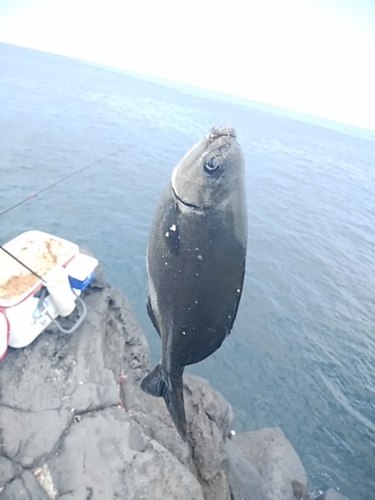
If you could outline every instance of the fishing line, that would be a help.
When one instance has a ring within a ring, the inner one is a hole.
[[[234,104],[232,101],[231,111],[230,115],[229,122],[230,123],[232,119],[234,106]]]
[[[42,189],[13,205],[0,213],[0,217],[5,214],[17,207],[20,206],[29,200],[36,197],[42,193],[52,188],[70,178],[95,165],[114,155],[119,153],[134,146],[147,142],[151,140],[151,138],[139,142],[132,145],[121,148],[99,159],[94,161],[87,165],[63,177]],[[29,267],[1,245],[0,244],[0,249],[16,261],[43,282],[46,282],[41,276]]]
[[[151,138],[131,145],[132,146],[127,146],[119,149],[79,169],[70,174],[66,175],[55,182],[47,186],[22,200],[1,212],[0,213],[0,217],[5,214],[17,207],[20,206],[29,200],[34,198],[52,188],[70,178],[95,165],[125,150],[143,143],[148,142],[153,139]]]
[[[228,124],[229,126],[232,120],[233,112],[233,111],[236,104],[235,105],[234,101],[232,101],[231,111],[230,116],[230,118],[228,122]]]

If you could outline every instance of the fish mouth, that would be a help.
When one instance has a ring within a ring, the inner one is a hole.
[[[181,162],[188,161],[198,162],[202,166],[210,155],[214,155],[221,158],[221,161],[231,154],[230,152],[237,142],[237,136],[234,128],[228,126],[222,127],[217,125],[212,128],[203,139],[192,148],[185,156]],[[205,211],[209,209],[211,205],[202,205],[188,201],[179,194],[176,183],[177,171],[180,164],[172,172],[171,186],[174,197],[181,203],[187,207],[200,211]],[[192,178],[190,184],[194,185],[195,183]],[[188,180],[189,180],[186,175],[180,174]],[[191,155],[192,159],[188,156]]]
[[[233,142],[236,142],[237,136],[234,128],[228,126],[222,127],[218,126],[214,126],[208,133],[205,138],[206,144],[206,154],[210,154],[216,151],[218,153],[225,154],[232,146]]]
[[[209,132],[206,137],[207,140],[211,142],[223,137],[230,137],[237,138],[236,133],[234,128],[227,126],[226,127],[214,126]]]

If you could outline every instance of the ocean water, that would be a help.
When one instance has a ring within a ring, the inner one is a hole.
[[[0,44],[0,212],[80,169],[84,170],[0,216],[0,240],[2,244],[26,229],[39,229],[65,237],[91,250],[98,257],[109,281],[127,295],[149,340],[155,363],[159,358],[160,342],[146,314],[146,284],[145,251],[155,204],[174,167],[184,153],[214,125],[230,122],[235,127],[246,158],[249,229],[248,259],[244,291],[234,330],[218,352],[188,370],[205,377],[234,405],[236,431],[254,430],[266,426],[280,426],[297,450],[308,473],[311,487],[316,491],[333,486],[354,500],[375,500],[375,168],[375,134],[313,119],[308,123],[305,118],[225,96],[133,76],[126,73],[32,51]]]

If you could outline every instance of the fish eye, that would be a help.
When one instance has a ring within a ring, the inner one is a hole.
[[[204,166],[204,170],[209,173],[212,173],[216,171],[220,166],[220,161],[218,157],[216,156],[212,156],[210,159],[205,162]]]

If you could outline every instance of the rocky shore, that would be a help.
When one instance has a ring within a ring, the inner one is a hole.
[[[295,451],[280,429],[270,428],[235,436],[231,434],[232,410],[228,402],[203,379],[189,375],[184,378],[185,403],[191,444],[184,443],[173,426],[163,400],[146,395],[139,388],[140,381],[150,368],[150,356],[146,339],[126,298],[107,283],[99,269],[95,281],[83,295],[89,311],[86,320],[77,332],[69,336],[50,330],[43,332],[29,348],[17,350],[10,348],[6,357],[0,364],[0,500],[223,500],[313,500],[313,496],[308,493],[306,473]],[[343,496],[329,489],[318,500],[344,500]]]

